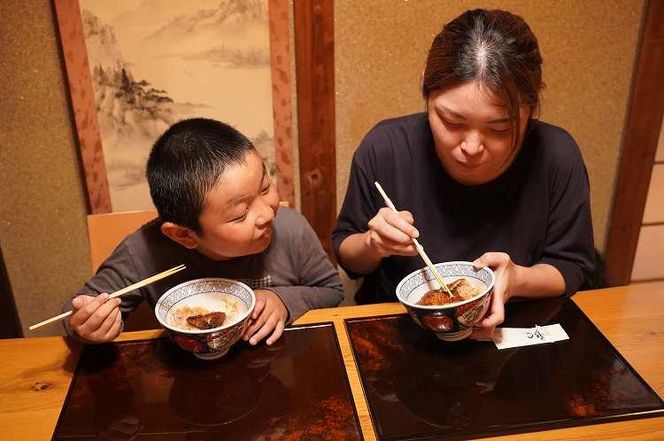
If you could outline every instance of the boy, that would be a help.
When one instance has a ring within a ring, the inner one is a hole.
[[[133,310],[143,298],[154,306],[161,294],[173,286],[188,280],[207,277],[224,277],[242,281],[256,291],[256,306],[244,338],[254,345],[266,337],[269,346],[281,336],[285,324],[294,320],[309,309],[337,306],[343,298],[342,284],[334,268],[324,252],[313,230],[300,214],[287,208],[278,209],[278,196],[260,157],[249,140],[234,128],[215,120],[196,118],[179,122],[170,127],[154,144],[147,163],[147,178],[153,202],[160,217],[145,225],[125,239],[72,300],[73,315],[65,323],[68,333],[94,343],[109,342],[122,332],[122,317]],[[119,298],[109,300],[106,294],[179,264],[185,264],[187,269]]]

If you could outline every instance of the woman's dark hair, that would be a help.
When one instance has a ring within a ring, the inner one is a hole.
[[[428,54],[422,82],[422,95],[427,100],[433,92],[443,91],[469,81],[475,81],[501,98],[507,107],[508,115],[512,122],[514,144],[519,130],[519,104],[526,103],[534,113],[539,107],[539,92],[543,87],[541,67],[542,61],[538,46],[537,39],[525,21],[519,16],[503,10],[489,10],[478,9],[465,12],[444,26],[442,30],[434,39]]]
[[[244,164],[246,151],[255,149],[253,145],[243,134],[226,124],[211,119],[195,118],[180,121],[169,128],[155,142],[148,158],[146,174],[152,199],[161,219],[187,227],[200,234],[201,230],[199,219],[208,193],[228,166],[232,164]]]

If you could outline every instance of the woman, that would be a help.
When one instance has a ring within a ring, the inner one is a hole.
[[[360,303],[395,300],[395,287],[405,275],[423,266],[410,238],[418,238],[433,261],[470,260],[478,267],[490,266],[498,276],[489,313],[480,324],[483,329],[475,337],[486,337],[504,318],[504,303],[513,296],[544,297],[575,293],[589,278],[595,265],[587,172],[579,149],[570,135],[562,129],[534,119],[542,87],[541,60],[537,40],[528,26],[519,16],[500,10],[469,10],[447,24],[432,42],[423,75],[422,90],[427,112],[382,121],[365,136],[353,159],[348,189],[332,240],[338,260],[351,277],[365,276],[355,299]],[[378,180],[400,211],[397,215],[385,207],[373,183]]]

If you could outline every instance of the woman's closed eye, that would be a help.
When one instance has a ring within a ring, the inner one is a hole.
[[[495,134],[502,135],[506,134],[511,133],[512,129],[511,127],[492,127],[491,129],[490,127],[490,132]]]
[[[441,119],[445,126],[452,129],[458,129],[462,127],[464,123],[451,121],[444,118],[441,118]]]

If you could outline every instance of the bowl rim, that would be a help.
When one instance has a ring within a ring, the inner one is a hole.
[[[477,300],[483,297],[493,289],[496,279],[495,272],[488,266],[480,268],[479,271],[486,270],[491,277],[491,283],[487,286],[483,292],[468,299],[457,302],[450,303],[442,305],[421,305],[409,302],[401,298],[399,294],[400,289],[407,279],[420,272],[428,270],[428,266],[426,266],[413,271],[402,278],[395,290],[396,297],[401,303],[410,307],[415,308],[429,310],[439,310],[448,309],[463,305]],[[434,268],[439,265],[466,264],[474,267],[473,263],[469,261],[448,261],[444,262],[434,263]]]
[[[244,283],[234,279],[214,277],[207,277],[186,281],[172,287],[161,295],[154,308],[154,314],[158,321],[165,329],[184,334],[189,334],[198,335],[221,331],[231,327],[241,322],[251,315],[255,306],[256,298],[254,290]],[[247,311],[234,321],[215,328],[194,330],[188,330],[174,327],[166,323],[162,320],[157,312],[157,310],[167,296],[171,294],[172,292],[190,284],[198,283],[208,281],[217,281],[230,282],[239,286],[247,290],[251,296],[251,304],[248,308]]]

